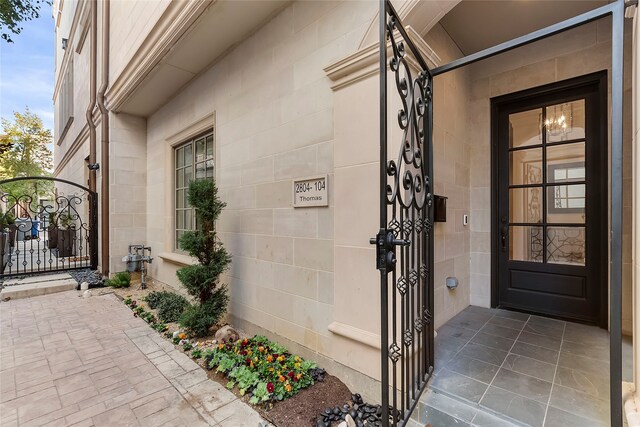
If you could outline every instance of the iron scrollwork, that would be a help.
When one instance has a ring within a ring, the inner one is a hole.
[[[381,7],[385,22],[381,19],[381,65],[381,122],[381,151],[384,155],[381,171],[381,228],[373,242],[377,245],[377,267],[381,271],[382,301],[382,387],[383,425],[404,425],[411,415],[433,370],[433,276],[433,247],[432,114],[433,81],[431,73],[424,60],[407,34],[395,10],[389,1],[383,1]],[[387,66],[395,81],[395,87],[401,106],[397,114],[397,122],[401,135],[398,154],[395,159],[387,159],[386,90]],[[391,46],[391,54],[387,60],[386,46]]]
[[[26,177],[0,181],[0,202],[4,210],[0,214],[0,279],[15,276],[44,272],[97,267],[97,194],[88,189],[68,181],[47,177]]]

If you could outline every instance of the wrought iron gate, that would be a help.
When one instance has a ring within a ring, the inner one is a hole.
[[[380,230],[371,243],[377,246],[377,266],[381,274],[381,345],[382,417],[384,425],[404,425],[415,408],[433,370],[433,266],[432,123],[432,75],[424,59],[407,34],[396,11],[388,0],[381,0],[380,15]],[[391,153],[398,153],[396,157],[388,159],[387,96],[387,66],[395,77],[395,88],[402,104],[397,116],[397,123],[401,137],[391,143]],[[391,47],[391,56],[387,58],[388,41]]]
[[[97,269],[98,250],[97,223],[97,194],[87,188],[66,180],[48,177],[22,177],[0,181],[0,280],[8,277],[84,268]]]

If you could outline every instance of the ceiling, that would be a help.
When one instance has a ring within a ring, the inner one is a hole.
[[[470,54],[526,34],[607,4],[607,0],[515,0],[505,1],[463,0],[442,19],[440,23],[465,55]]]

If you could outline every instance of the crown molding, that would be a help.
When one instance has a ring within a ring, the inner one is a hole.
[[[177,133],[165,139],[170,146],[175,146],[184,142],[205,132],[205,131],[214,129],[215,125],[215,113],[211,113],[193,122]]]
[[[200,0],[184,1],[174,0],[167,7],[160,18],[131,59],[110,86],[106,94],[108,110],[117,111],[134,91],[153,70],[200,16],[215,0]]]
[[[373,75],[377,75],[379,71],[379,43],[374,43],[324,68],[326,75],[334,82],[331,87],[335,91]],[[433,49],[428,44],[411,26],[407,26],[405,30],[422,56],[430,67],[435,68],[441,64],[441,59]],[[407,53],[406,58],[410,65],[416,69],[421,68],[411,53],[407,48]],[[387,41],[387,52],[389,56],[392,53],[391,42]],[[395,38],[401,38],[400,33],[396,31]]]

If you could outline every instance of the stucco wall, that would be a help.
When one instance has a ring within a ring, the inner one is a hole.
[[[490,215],[491,169],[486,166],[490,164],[490,98],[610,68],[611,60],[611,25],[608,19],[591,23],[535,43],[478,63],[470,66],[471,88],[468,99],[471,110],[468,123],[473,130],[473,139],[470,144],[472,162],[471,167],[471,304],[489,307],[491,291],[490,267],[491,263],[490,244]],[[624,183],[623,254],[623,327],[625,332],[631,333],[631,192],[632,187],[631,156],[625,156],[623,168]],[[625,55],[625,103],[624,148],[627,153],[631,153],[631,115],[630,100],[631,80],[630,55]],[[629,40],[630,32],[626,30],[626,36]]]

